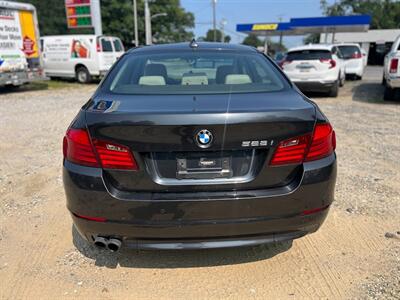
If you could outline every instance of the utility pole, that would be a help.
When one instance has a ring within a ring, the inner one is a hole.
[[[280,31],[279,40],[279,44],[281,47],[282,48],[283,39],[283,35],[282,31]],[[283,14],[279,14],[281,15],[278,15],[279,22],[281,23],[283,18],[281,17],[285,15]]]
[[[139,45],[138,30],[137,13],[137,0],[133,0],[134,19],[134,33],[135,47],[138,47]]]
[[[224,28],[227,23],[227,20],[224,18],[223,18],[220,23],[221,27],[221,42],[224,43],[225,41],[225,35]]]
[[[100,0],[92,0],[91,4],[92,16],[92,20],[94,28],[94,31],[96,35],[102,35],[102,22],[101,17]]]
[[[268,55],[268,38],[266,34],[264,42],[264,54],[267,55]]]
[[[144,0],[145,8],[145,29],[146,45],[150,45],[152,44],[151,27],[151,22],[150,11],[149,7],[148,0]]]
[[[212,0],[213,16],[213,41],[215,42],[217,41],[216,26],[217,26],[216,23],[216,4],[217,0]]]

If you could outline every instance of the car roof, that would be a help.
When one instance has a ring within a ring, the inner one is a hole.
[[[130,49],[128,52],[130,53],[153,52],[158,52],[178,50],[187,50],[191,49],[202,50],[210,50],[221,51],[226,50],[244,52],[257,52],[257,49],[249,46],[237,44],[222,43],[210,42],[196,42],[197,47],[191,47],[191,42],[184,42],[182,43],[178,43],[162,44],[147,46],[142,46],[135,48]]]
[[[289,49],[288,52],[306,50],[326,50],[331,51],[334,45],[330,44],[310,44],[306,45],[295,47]]]

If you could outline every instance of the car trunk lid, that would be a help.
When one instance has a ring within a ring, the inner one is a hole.
[[[123,190],[160,191],[204,189],[206,187],[217,190],[235,188],[261,188],[285,185],[299,169],[297,165],[270,167],[268,163],[272,153],[279,141],[292,137],[312,132],[315,121],[315,108],[310,102],[306,101],[298,94],[291,90],[282,92],[242,94],[200,95],[98,95],[87,108],[86,117],[88,128],[92,138],[113,142],[127,146],[133,151],[135,158],[141,167],[140,171],[131,171],[105,170],[105,176],[117,187]],[[199,147],[196,137],[204,129],[213,136],[209,147]]]

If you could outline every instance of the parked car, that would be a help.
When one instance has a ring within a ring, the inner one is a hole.
[[[252,47],[222,43],[191,43],[160,45],[133,49],[123,56],[110,71],[89,101],[82,108],[68,129],[64,139],[63,179],[68,207],[78,232],[88,241],[100,247],[116,251],[122,246],[149,249],[182,249],[244,246],[295,239],[317,230],[324,221],[334,197],[336,173],[335,134],[330,123],[315,103],[305,97],[269,58]]]
[[[279,64],[283,70],[289,77],[302,91],[309,92],[324,92],[333,97],[337,97],[339,88],[339,86],[343,86],[345,79],[345,68],[343,59],[339,49],[334,45],[314,44],[302,46],[293,48],[289,50],[284,60]]]
[[[345,62],[345,74],[359,80],[362,79],[365,67],[366,60],[365,57],[365,50],[364,55],[362,50],[358,44],[344,43],[346,44],[339,44],[337,45],[342,55]]]
[[[50,77],[59,77],[74,78],[81,83],[87,83],[91,81],[93,77],[100,77],[104,76],[114,63],[124,52],[123,44],[119,38],[110,36],[82,35],[62,35],[58,36],[46,36],[41,38],[42,55],[44,64],[44,70],[46,75]]]
[[[363,60],[364,70],[367,65],[368,63],[368,55],[366,51],[362,48],[361,47],[362,58],[363,56]]]
[[[384,61],[383,78],[382,82],[385,87],[384,96],[384,100],[394,100],[396,92],[400,87],[400,72],[399,68],[400,50],[400,35],[395,41],[392,46],[391,50],[389,52],[385,57]]]
[[[273,58],[276,63],[278,64],[285,58],[286,54],[285,52],[277,52],[274,56],[274,58]]]

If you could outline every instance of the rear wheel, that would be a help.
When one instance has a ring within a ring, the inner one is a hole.
[[[340,87],[343,87],[345,83],[345,76],[341,77],[340,77],[339,81],[340,83]]]
[[[330,89],[328,93],[328,96],[331,97],[336,97],[338,96],[339,86],[339,81],[336,81],[332,87]]]
[[[393,89],[387,86],[385,86],[384,95],[383,99],[386,100],[394,100],[395,98],[395,89]]]
[[[76,71],[76,80],[80,83],[90,83],[91,81],[91,76],[89,72],[86,67],[80,66],[82,67],[78,67]]]

